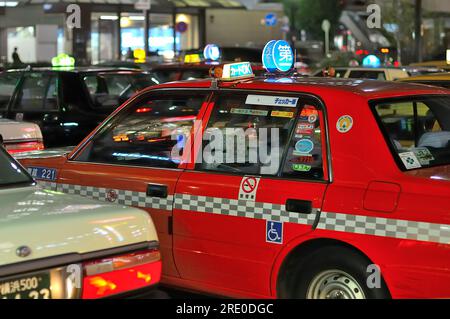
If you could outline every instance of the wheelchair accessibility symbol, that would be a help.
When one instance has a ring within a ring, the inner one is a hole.
[[[283,240],[283,223],[280,222],[268,221],[266,223],[266,242],[280,244],[282,244]]]

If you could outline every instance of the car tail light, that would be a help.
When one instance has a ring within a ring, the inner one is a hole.
[[[124,255],[88,262],[83,264],[84,278],[83,277],[82,299],[93,299],[102,298],[150,286],[160,282],[161,274],[161,261],[160,252],[155,249],[153,250],[143,251],[131,254]]]
[[[24,152],[35,151],[44,150],[44,144],[40,141],[33,141],[33,142],[13,143],[9,144],[5,142],[5,147],[7,151],[11,154],[19,153]]]

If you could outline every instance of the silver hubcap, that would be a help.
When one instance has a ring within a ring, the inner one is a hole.
[[[315,276],[308,288],[307,293],[307,299],[366,299],[365,295],[359,283],[350,275],[340,270],[327,270],[329,271],[324,271]]]

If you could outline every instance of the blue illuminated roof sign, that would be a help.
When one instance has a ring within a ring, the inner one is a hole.
[[[265,69],[269,72],[286,72],[292,69],[294,62],[294,53],[291,47],[287,41],[281,40],[270,40],[266,45],[263,50],[262,59],[263,65]]]
[[[381,59],[374,55],[367,55],[363,60],[363,66],[366,67],[379,68],[381,65]]]
[[[208,60],[212,61],[216,61],[220,59],[220,51],[219,47],[215,44],[209,44],[205,46],[203,53],[205,59]]]

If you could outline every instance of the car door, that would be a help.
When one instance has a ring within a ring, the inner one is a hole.
[[[16,94],[8,115],[9,118],[21,121],[32,122],[38,124],[42,131],[44,137],[44,141],[47,146],[51,145],[61,137],[60,133],[61,129],[59,118],[60,113],[59,109],[58,78],[57,74],[41,72],[26,72],[22,78],[20,86]]]
[[[174,209],[174,252],[176,264],[182,278],[228,289],[250,292],[255,295],[268,295],[270,291],[270,276],[276,256],[294,238],[311,233],[321,208],[325,190],[329,181],[325,132],[324,112],[321,103],[314,97],[284,93],[262,94],[258,93],[221,90],[208,110],[209,120],[205,119],[201,149],[194,151],[196,162],[188,165],[188,169],[181,174],[176,190]]]
[[[183,167],[182,152],[172,152],[175,148],[184,149],[183,136],[188,135],[202,107],[204,107],[208,92],[201,90],[197,92],[178,92],[174,90],[165,92],[154,92],[135,99],[101,127],[82,149],[66,162],[58,177],[58,190],[70,193],[78,194],[123,205],[136,206],[149,212],[157,229],[163,261],[163,275],[178,276],[172,253],[172,210],[175,187]],[[114,233],[105,234],[105,236],[121,236]],[[118,220],[110,223],[119,223],[122,221]]]

